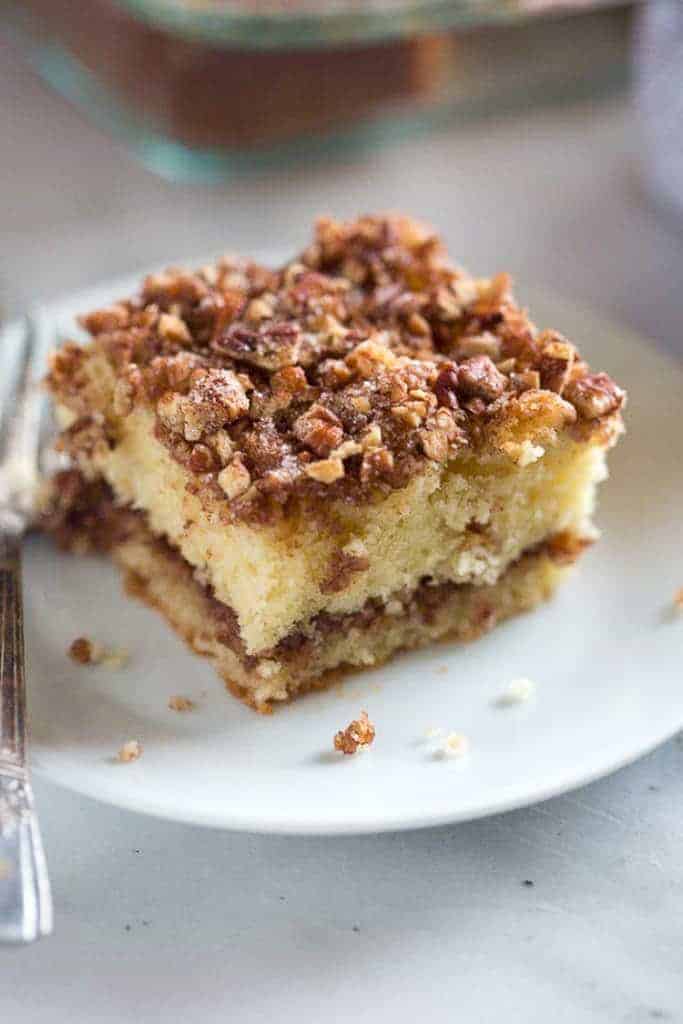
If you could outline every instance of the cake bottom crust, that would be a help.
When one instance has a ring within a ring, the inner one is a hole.
[[[373,605],[351,615],[322,616],[311,624],[306,633],[294,634],[259,659],[245,654],[230,624],[231,614],[194,576],[188,563],[141,525],[111,546],[110,551],[115,563],[123,570],[127,591],[159,610],[196,653],[209,657],[232,693],[260,712],[272,711],[272,702],[283,701],[313,689],[323,688],[338,679],[340,669],[380,665],[398,651],[417,648],[438,640],[462,642],[476,639],[498,623],[549,598],[583,545],[572,538],[555,539],[521,557],[491,586],[422,584],[419,590],[383,605]]]

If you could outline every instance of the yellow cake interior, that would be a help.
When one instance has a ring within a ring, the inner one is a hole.
[[[236,611],[246,649],[253,654],[273,646],[294,628],[304,625],[323,608],[335,614],[357,610],[370,598],[386,599],[403,588],[412,589],[426,575],[439,582],[491,584],[525,551],[561,530],[590,537],[595,487],[606,475],[604,446],[575,442],[565,435],[528,465],[520,466],[504,454],[482,460],[471,456],[427,468],[406,486],[373,505],[357,506],[329,503],[323,525],[302,513],[259,528],[208,516],[198,497],[186,489],[186,473],[154,435],[152,413],[142,408],[119,420],[108,408],[119,441],[112,449],[96,453],[89,468],[102,474],[120,499],[144,510],[152,532],[169,540],[212,587],[216,597]],[[352,573],[344,588],[335,594],[329,588],[340,553],[361,554],[368,568]],[[62,409],[62,422],[74,417]]]
[[[407,596],[403,603],[394,598],[370,614],[356,613],[333,620],[325,615],[326,628],[321,631],[317,622],[309,623],[310,638],[281,646],[260,659],[245,657],[222,631],[221,610],[203,586],[196,581],[181,558],[154,538],[142,525],[112,547],[112,558],[124,572],[128,591],[160,611],[178,633],[199,654],[209,658],[231,691],[259,711],[271,711],[272,704],[329,684],[338,669],[379,666],[397,651],[419,647],[443,639],[455,642],[473,641],[510,616],[529,610],[551,595],[571,569],[569,560],[543,548],[520,558],[492,585],[433,588],[433,597],[427,606]]]

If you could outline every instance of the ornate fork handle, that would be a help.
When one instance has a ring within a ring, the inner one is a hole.
[[[0,941],[30,941],[52,930],[52,904],[41,838],[33,806],[33,798],[25,760],[25,701],[23,611],[21,587],[21,532],[10,523],[4,523],[5,529],[0,535]]]

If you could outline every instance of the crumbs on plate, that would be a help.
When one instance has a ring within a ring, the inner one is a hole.
[[[179,695],[173,695],[168,702],[168,707],[172,710],[178,712],[188,712],[195,708],[195,702],[189,698]]]
[[[427,729],[424,734],[424,740],[430,745],[433,757],[438,760],[463,758],[469,752],[470,744],[468,737],[461,733],[453,731],[447,734],[445,728],[433,726]]]
[[[367,748],[375,739],[375,726],[369,719],[367,712],[362,710],[358,719],[350,722],[346,729],[338,731],[334,737],[334,748],[346,755],[353,755],[360,749]]]
[[[523,677],[514,679],[509,683],[505,690],[498,698],[496,703],[501,706],[507,706],[524,703],[531,699],[535,691],[536,687],[535,683],[527,678]]]
[[[452,732],[446,738],[439,751],[441,757],[455,759],[464,757],[469,752],[470,746],[470,742],[467,736],[456,732]]]
[[[77,638],[71,643],[68,653],[72,660],[81,665],[102,665],[109,668],[117,669],[123,667],[129,659],[129,652],[124,649],[110,649],[88,638],[82,636]]]
[[[117,760],[122,763],[129,763],[138,760],[142,754],[143,750],[142,746],[138,740],[129,740],[118,750]]]

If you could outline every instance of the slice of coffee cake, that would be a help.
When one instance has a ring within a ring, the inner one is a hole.
[[[623,393],[605,373],[591,373],[572,345],[555,331],[538,331],[512,297],[507,275],[479,281],[450,265],[435,235],[405,217],[369,217],[350,224],[319,221],[312,244],[298,259],[277,270],[227,258],[195,273],[173,270],[146,278],[139,295],[82,318],[93,339],[86,345],[68,344],[54,354],[49,380],[63,428],[60,443],[84,479],[64,478],[55,521],[78,532],[86,519],[107,535],[114,557],[132,576],[135,589],[160,608],[195,648],[213,656],[221,673],[248,701],[261,708],[314,685],[325,671],[346,664],[368,665],[441,636],[469,638],[547,596],[590,537],[595,486],[605,475],[605,454],[622,430]]]

